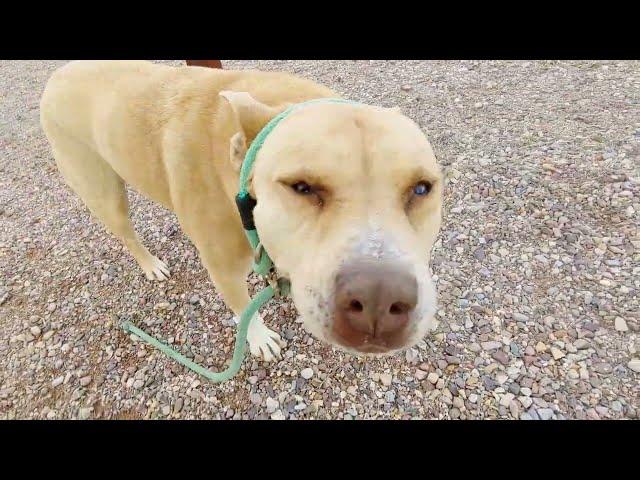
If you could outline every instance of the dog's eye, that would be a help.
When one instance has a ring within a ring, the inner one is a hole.
[[[418,196],[425,196],[430,192],[431,188],[432,187],[430,183],[425,181],[424,181],[417,183],[413,188],[413,193]]]
[[[283,184],[292,189],[295,194],[305,198],[305,200],[316,206],[321,207],[325,205],[325,199],[328,194],[327,189],[318,183],[311,185],[304,181],[300,181],[293,183],[283,182]]]
[[[295,192],[301,195],[307,195],[311,193],[312,193],[312,189],[310,185],[305,182],[297,182],[291,186]]]

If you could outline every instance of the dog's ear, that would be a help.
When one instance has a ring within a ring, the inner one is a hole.
[[[230,160],[234,169],[239,172],[241,168],[247,151],[246,138],[243,132],[241,130],[231,137],[230,144]]]
[[[260,102],[252,97],[249,93],[245,92],[223,91],[218,94],[229,103],[246,139],[251,141],[266,124],[274,117],[283,111],[287,106],[272,107]]]

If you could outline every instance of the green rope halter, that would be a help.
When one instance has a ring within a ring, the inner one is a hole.
[[[121,323],[121,328],[126,332],[134,334],[189,369],[215,383],[223,382],[233,377],[240,369],[246,350],[246,338],[250,323],[257,311],[274,296],[288,295],[290,287],[288,280],[282,278],[278,278],[272,261],[261,245],[257,231],[253,222],[253,209],[257,202],[250,196],[248,190],[248,180],[258,152],[269,134],[285,118],[293,112],[308,105],[318,103],[342,103],[355,104],[355,102],[339,99],[318,99],[294,105],[272,119],[259,133],[255,138],[247,152],[240,172],[239,189],[236,200],[247,238],[254,253],[253,269],[259,275],[267,279],[269,285],[256,295],[246,308],[240,317],[232,359],[228,368],[221,372],[213,372],[190,360],[169,346],[163,343],[127,321]]]
[[[273,263],[261,245],[257,231],[253,222],[253,216],[252,212],[257,202],[250,195],[248,191],[249,178],[258,153],[268,136],[281,121],[297,110],[316,103],[332,103],[355,104],[358,103],[342,99],[322,98],[293,105],[275,117],[260,131],[251,144],[247,152],[240,172],[239,187],[239,192],[236,197],[236,201],[244,225],[247,238],[255,254],[253,268],[258,275],[267,276],[273,267]]]

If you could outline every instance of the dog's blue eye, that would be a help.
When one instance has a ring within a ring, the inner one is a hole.
[[[427,182],[421,182],[417,184],[416,184],[413,189],[414,194],[419,196],[423,196],[427,195],[430,191],[431,190],[431,186],[432,185]]]
[[[305,182],[299,182],[292,185],[292,187],[296,193],[303,195],[307,195],[307,194],[311,193],[311,187]]]

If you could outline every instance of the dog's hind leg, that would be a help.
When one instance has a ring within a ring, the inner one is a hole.
[[[124,182],[101,156],[94,152],[90,147],[67,135],[54,124],[46,124],[45,129],[51,143],[55,160],[61,173],[70,187],[77,193],[94,216],[100,220],[113,234],[123,242],[142,269],[148,279],[166,280],[170,274],[166,264],[151,254],[141,242],[130,221],[127,195]]]

